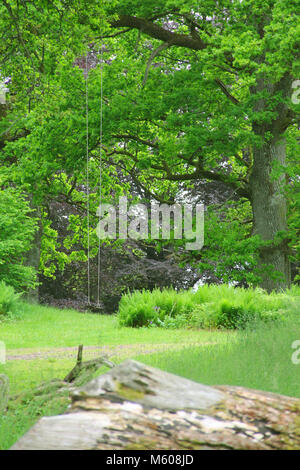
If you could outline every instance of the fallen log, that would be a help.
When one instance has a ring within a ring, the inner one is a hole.
[[[66,414],[50,417],[44,417],[13,446],[12,450],[45,450],[68,449],[131,450],[135,449],[166,450],[241,449],[256,450],[281,449],[300,449],[300,399],[239,387],[225,386],[209,387],[145,365],[132,360],[127,360],[84,386],[72,392],[72,405]]]

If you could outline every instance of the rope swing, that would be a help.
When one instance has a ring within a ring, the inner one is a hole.
[[[86,185],[87,217],[87,295],[88,303],[87,308],[95,312],[102,312],[102,307],[100,303],[101,285],[101,242],[99,237],[98,246],[97,275],[97,300],[96,304],[91,302],[91,290],[90,285],[91,281],[90,270],[90,192],[89,187],[90,179],[89,170],[90,172],[89,157],[89,87],[88,80],[89,70],[88,61],[89,47],[87,44],[85,66],[85,84],[86,106]],[[103,132],[103,44],[101,44],[100,49],[100,108],[99,148],[99,206],[102,202],[102,154]],[[99,210],[99,222],[101,218],[101,214]]]
[[[100,57],[100,125],[99,148],[99,207],[101,207],[102,201],[102,154],[103,132],[103,45],[101,42]],[[98,277],[97,300],[97,307],[100,307],[100,289],[101,267],[101,249],[100,236],[98,239]],[[101,212],[99,209],[99,224],[101,219]]]
[[[87,283],[88,285],[87,290],[88,306],[90,306],[90,213],[89,215],[90,209],[89,184],[89,114],[88,99],[89,97],[88,92],[89,92],[88,87],[88,46],[86,51],[85,70],[85,82],[86,88],[85,86],[86,102],[86,187],[87,209],[87,243],[88,247],[87,262],[87,278],[88,276]]]

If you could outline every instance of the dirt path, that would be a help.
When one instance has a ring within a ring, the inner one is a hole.
[[[202,346],[216,344],[212,342],[204,342],[200,343],[191,343],[187,344],[171,343],[145,344],[112,345],[96,346],[84,346],[83,355],[84,360],[103,355],[110,357],[125,357],[134,356],[140,354],[148,354],[173,350],[179,350],[188,346]],[[7,361],[20,360],[24,360],[47,359],[52,358],[61,359],[72,358],[76,359],[78,346],[74,347],[69,347],[46,349],[39,350],[33,349],[16,349],[7,351],[6,359]]]

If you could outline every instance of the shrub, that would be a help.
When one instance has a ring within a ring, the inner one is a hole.
[[[18,301],[20,294],[18,294],[14,291],[13,287],[6,285],[3,281],[1,282],[0,283],[0,320],[5,316],[7,316],[15,313],[17,309]]]
[[[123,295],[119,304],[118,317],[120,325],[125,326],[139,326],[160,325],[164,321],[165,317],[174,318],[181,314],[191,312],[194,306],[190,292],[178,292],[172,289],[166,289],[161,291],[156,289],[151,292],[146,290],[140,291],[136,291]]]
[[[217,326],[222,327],[228,329],[243,329],[258,318],[257,312],[250,308],[244,307],[246,306],[236,304],[233,302],[228,301],[228,299],[225,299],[220,302],[219,307],[219,312],[217,318]]]
[[[158,317],[156,312],[152,306],[146,303],[140,303],[142,304],[130,305],[126,311],[126,314],[124,310],[122,316],[121,314],[120,320],[120,324],[125,326],[136,327],[147,326],[153,322],[156,323]]]
[[[254,289],[235,288],[227,285],[203,285],[195,292],[191,291],[179,292],[171,289],[148,291],[137,291],[124,295],[121,300],[118,313],[119,323],[124,326],[160,326],[166,328],[184,328],[182,327],[241,329],[256,325],[260,321],[267,323],[285,319],[289,315],[299,313],[299,288],[295,287],[280,293],[267,294],[264,290],[258,288]]]
[[[258,289],[254,290],[250,289],[236,289],[227,287],[227,291],[223,288],[218,293],[214,286],[211,291],[214,293],[214,300],[206,303],[196,305],[192,313],[190,321],[195,326],[201,328],[243,329],[255,326],[259,321],[268,322],[273,322],[286,319],[285,317],[292,305],[292,298],[289,296],[289,305],[286,304],[285,299],[280,294],[268,295]]]

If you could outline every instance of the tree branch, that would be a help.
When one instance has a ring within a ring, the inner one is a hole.
[[[154,38],[170,44],[170,46],[185,47],[195,50],[204,50],[207,46],[201,39],[200,37],[195,38],[190,35],[180,34],[169,31],[161,26],[154,23],[150,21],[145,19],[127,15],[121,15],[116,19],[112,19],[110,23],[112,27],[126,27],[132,29],[137,29]]]
[[[170,46],[170,44],[166,42],[167,43],[163,43],[154,50],[148,60],[146,67],[144,78],[142,83],[142,87],[144,87],[146,83],[151,65],[155,57],[162,51]]]
[[[133,140],[137,142],[139,142],[145,145],[149,146],[153,148],[157,148],[159,147],[157,143],[152,142],[148,140],[142,139],[137,136],[130,134],[113,134],[112,136],[113,138],[129,140]]]
[[[193,173],[177,174],[171,174],[168,170],[165,178],[163,177],[154,177],[161,180],[166,179],[172,181],[185,181],[198,180],[202,178],[215,181],[220,182],[233,188],[238,195],[245,198],[250,199],[250,190],[245,186],[239,186],[238,182],[227,179],[224,175],[210,171],[205,170],[201,168],[197,168]],[[166,168],[162,167],[157,167],[156,165],[155,169],[159,169],[162,171],[166,171]]]
[[[228,90],[225,84],[219,79],[215,79],[215,82],[219,87],[224,94],[229,98],[231,102],[235,104],[239,104],[239,100],[238,100],[232,95],[231,94]]]
[[[97,36],[90,39],[96,40],[99,39],[109,38],[113,38],[126,33],[130,31],[131,29],[132,28],[127,28],[123,30],[122,30],[110,35]]]
[[[153,193],[153,192],[142,183],[140,181],[136,175],[135,176],[134,172],[130,171],[127,170],[128,173],[131,177],[137,186],[139,186],[146,194],[149,197],[156,200],[162,204],[166,204],[171,205],[175,203],[174,199],[165,199],[158,195]],[[125,168],[123,169],[126,170]]]

